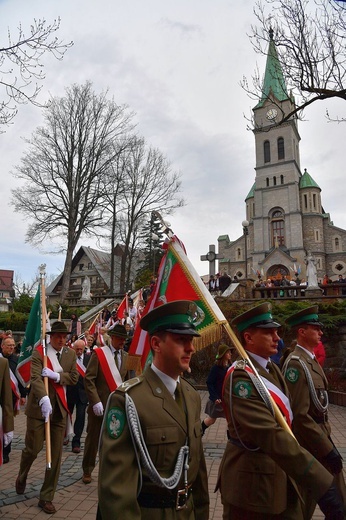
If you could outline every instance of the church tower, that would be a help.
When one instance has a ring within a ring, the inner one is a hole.
[[[295,278],[294,273],[299,272],[300,279],[306,278],[305,259],[309,252],[314,256],[319,282],[326,276],[335,281],[341,276],[346,278],[346,231],[335,226],[323,209],[321,197],[321,189],[307,171],[301,172],[299,149],[300,138],[297,125],[297,119],[294,115],[285,121],[285,117],[295,109],[294,98],[288,93],[271,29],[265,72],[260,100],[253,109],[253,129],[256,155],[255,180],[245,200],[246,206],[246,219],[243,223],[243,235],[231,242],[228,235],[219,235],[219,270],[241,279],[261,277],[265,279],[281,278],[285,276]]]
[[[249,253],[253,270],[264,273],[268,277],[287,275],[291,274],[288,266],[303,262],[304,257],[302,216],[300,206],[299,184],[301,179],[299,149],[300,138],[297,126],[297,120],[294,116],[279,126],[274,124],[284,118],[286,114],[294,109],[294,101],[288,93],[276,49],[272,30],[271,32],[261,99],[253,110],[253,117],[256,155],[255,182],[246,200],[246,217],[249,223]]]

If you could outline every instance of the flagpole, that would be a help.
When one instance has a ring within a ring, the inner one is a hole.
[[[218,321],[225,331],[241,357],[242,357],[251,368],[253,370],[254,374],[261,384],[271,403],[274,412],[275,418],[281,427],[295,438],[293,433],[271,395],[268,389],[262,380],[245,349],[241,344],[237,336],[226,319],[221,320],[213,311],[215,321]],[[171,244],[174,234],[162,217],[157,211],[154,211],[155,218],[160,220],[163,228],[162,232],[168,236]],[[209,303],[210,311],[212,309]]]
[[[45,269],[46,265],[42,264],[39,268],[40,276],[41,307],[41,339],[43,350],[43,368],[47,368],[47,348],[45,339],[46,335],[46,311],[45,288]],[[50,416],[45,423],[45,430],[46,452],[46,469],[49,470],[51,469],[51,446],[50,423]],[[43,380],[46,392],[49,397],[49,386],[48,377],[44,377]]]

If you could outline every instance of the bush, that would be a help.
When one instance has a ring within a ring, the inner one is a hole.
[[[28,318],[28,314],[23,313],[19,312],[0,312],[0,329],[4,330],[21,331],[25,331],[26,325]]]

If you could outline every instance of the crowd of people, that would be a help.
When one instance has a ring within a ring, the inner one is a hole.
[[[71,451],[79,455],[86,414],[88,418],[82,465],[84,485],[90,484],[99,448],[98,510],[96,519],[122,518],[204,520],[209,518],[208,481],[202,441],[203,432],[219,417],[227,422],[228,440],[218,473],[217,486],[221,494],[224,520],[310,519],[317,503],[328,520],[342,520],[345,516],[346,489],[342,469],[342,459],[333,441],[328,416],[327,380],[315,354],[321,355],[322,326],[316,305],[297,312],[287,319],[287,326],[291,327],[297,342],[278,360],[272,360],[278,352],[280,323],[274,320],[269,303],[262,303],[236,317],[231,323],[244,350],[232,364],[230,348],[227,344],[220,344],[208,381],[209,399],[206,409],[207,417],[200,423],[201,403],[199,394],[183,376],[188,370],[194,349],[193,338],[199,336],[193,321],[197,308],[194,302],[184,300],[167,303],[153,309],[140,319],[139,326],[148,333],[153,362],[139,377],[131,378],[124,347],[127,339],[126,321],[113,323],[105,311],[101,329],[106,329],[110,344],[100,345],[79,339],[68,345],[70,334],[64,323],[57,321],[51,326],[46,364],[42,348],[37,347],[32,354],[30,390],[28,396],[14,395],[10,385],[9,362],[0,357],[0,384],[3,415],[3,445],[9,445],[13,437],[15,410],[20,399],[26,399],[27,429],[15,489],[18,494],[25,493],[27,479],[32,464],[43,447],[48,419],[54,451],[40,491],[38,506],[49,515],[56,512],[53,501],[59,476],[62,448],[72,414],[76,408]],[[8,337],[2,340],[3,358],[15,347]]]
[[[300,279],[297,273],[295,277],[290,279],[285,275],[271,279],[264,280],[259,277],[257,281],[254,283],[254,287],[259,289],[264,288],[268,289],[265,291],[260,291],[261,298],[269,298],[288,297],[292,297],[304,295],[307,284],[306,279]],[[299,287],[299,291],[293,289],[295,287]],[[293,287],[292,290],[286,288]]]
[[[29,472],[32,464],[43,447],[46,434],[46,425],[49,419],[51,444],[54,448],[49,466],[46,470],[38,504],[46,513],[51,514],[56,512],[53,500],[59,476],[62,451],[62,446],[71,443],[72,452],[78,455],[81,451],[81,438],[87,421],[87,431],[85,441],[82,466],[84,471],[82,479],[85,484],[91,482],[91,474],[96,463],[98,440],[102,423],[104,410],[109,394],[135,373],[127,370],[127,357],[133,334],[146,304],[140,299],[135,307],[133,301],[128,297],[126,310],[120,313],[117,304],[110,312],[106,307],[95,321],[93,328],[82,332],[81,321],[74,312],[67,327],[64,322],[58,320],[48,327],[49,331],[47,350],[47,362],[44,362],[43,348],[39,346],[33,351],[31,359],[31,375],[29,387],[24,389],[16,372],[20,351],[16,346],[11,331],[1,332],[0,378],[2,421],[2,429],[0,442],[1,464],[10,462],[11,443],[14,431],[14,418],[24,406],[27,419],[25,442],[15,486],[17,494],[24,494]],[[45,387],[44,377],[49,381]]]
[[[235,274],[233,278],[225,272],[221,273],[223,274],[218,273],[215,275],[210,275],[207,285],[208,289],[214,296],[218,296],[223,294],[228,288],[232,283],[238,283],[238,278]]]

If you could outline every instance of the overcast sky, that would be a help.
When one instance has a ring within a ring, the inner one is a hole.
[[[242,234],[241,222],[245,219],[245,199],[255,179],[255,154],[253,133],[247,130],[245,117],[255,104],[238,85],[244,75],[250,78],[257,64],[263,73],[266,59],[255,54],[247,36],[256,20],[253,14],[254,1],[209,0],[64,0],[0,0],[0,46],[6,43],[7,27],[11,30],[14,41],[19,21],[26,32],[34,18],[44,18],[49,21],[61,16],[61,26],[58,36],[67,42],[73,39],[74,45],[60,62],[49,56],[45,59],[46,78],[40,100],[45,101],[51,95],[63,96],[66,86],[91,80],[96,93],[108,88],[118,105],[127,104],[134,113],[138,131],[149,144],[160,149],[170,161],[173,169],[181,173],[182,193],[187,205],[168,218],[174,231],[185,244],[190,259],[200,275],[208,273],[208,264],[200,261],[200,256],[207,253],[210,244],[217,244],[218,235],[228,234],[232,241]],[[0,135],[1,181],[0,235],[1,239],[0,268],[14,270],[25,281],[31,280],[41,263],[47,263],[47,275],[58,275],[62,270],[65,258],[61,255],[46,255],[24,242],[27,225],[20,213],[8,205],[12,188],[18,186],[18,181],[10,174],[27,148],[22,138],[28,138],[42,121],[41,109],[22,105],[13,125]],[[322,200],[325,211],[330,213],[335,225],[346,229],[345,196],[345,126],[328,123],[325,118],[325,110],[342,113],[342,102],[314,105],[306,115],[307,121],[299,124],[300,136],[301,169],[306,169],[322,189]],[[80,245],[97,246],[84,240]]]

